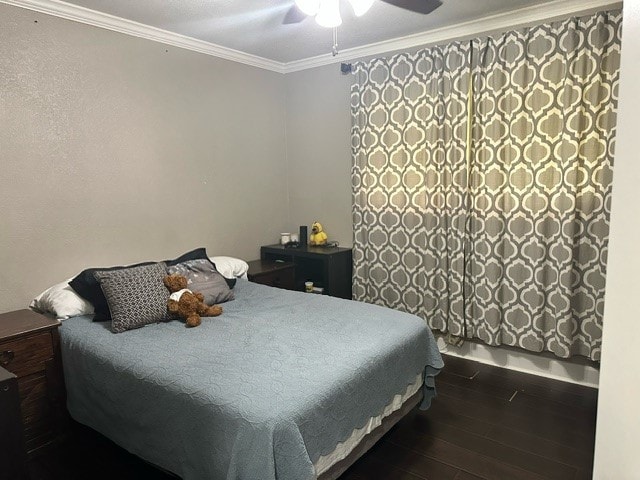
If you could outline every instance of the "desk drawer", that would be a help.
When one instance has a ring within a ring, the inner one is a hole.
[[[251,279],[253,282],[274,287],[292,290],[295,288],[295,270],[292,268],[259,274],[255,276]]]
[[[28,337],[0,343],[0,366],[13,373],[19,378],[31,374],[45,370],[45,361],[53,357],[53,350],[51,334],[47,332]]]

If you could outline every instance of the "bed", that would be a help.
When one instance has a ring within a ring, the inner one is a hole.
[[[430,330],[419,317],[377,306],[324,296],[282,290],[238,279],[235,289],[236,300],[224,304],[223,316],[204,320],[200,327],[189,329],[180,321],[159,323],[118,334],[111,333],[108,323],[92,321],[91,315],[66,319],[61,326],[61,345],[69,412],[75,420],[92,428],[143,459],[186,479],[237,479],[292,480],[337,478],[350,464],[379,438],[389,427],[416,404],[427,409],[435,393],[434,378],[443,364]]]

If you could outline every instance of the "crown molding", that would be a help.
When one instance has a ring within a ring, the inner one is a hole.
[[[485,33],[515,28],[524,25],[599,9],[621,6],[622,2],[618,0],[556,0],[549,3],[530,6],[416,34],[344,50],[334,57],[330,53],[322,55],[285,63],[268,59],[197,39],[58,0],[0,0],[0,2],[81,23],[182,48],[283,74],[290,73],[345,61],[349,61],[396,51],[478,35]]]
[[[344,50],[334,57],[330,53],[284,64],[284,73],[289,73],[341,62],[350,61],[391,52],[406,50],[424,45],[444,42],[484,34],[495,31],[502,31],[555,18],[560,18],[608,7],[622,6],[622,2],[618,0],[556,0],[552,2],[526,7],[424,32]]]
[[[0,0],[3,3],[93,26],[178,47],[264,69],[284,74],[284,63],[275,61],[190,37],[90,9],[58,0]]]

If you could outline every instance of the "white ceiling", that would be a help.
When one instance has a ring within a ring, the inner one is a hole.
[[[332,31],[317,25],[311,17],[298,24],[283,25],[282,21],[287,11],[294,4],[292,0],[66,0],[70,3],[131,20],[268,59],[285,63],[319,55],[331,51],[332,41]],[[390,5],[378,0],[363,17],[356,18],[347,2],[342,0],[343,25],[337,29],[340,49],[347,49],[463,22],[535,4],[547,3],[552,0],[445,0],[440,8],[428,15],[416,14]]]
[[[298,63],[313,64],[308,59],[323,57],[325,64],[332,46],[332,31],[317,25],[311,17],[298,24],[283,24],[284,17],[293,4],[293,0],[71,0],[64,2],[56,0],[0,0],[4,2],[123,32],[132,34],[276,70],[287,71],[287,65]],[[362,17],[356,18],[346,0],[341,0],[343,23],[338,30],[339,49],[344,52],[365,53],[362,47],[378,45],[377,52],[406,46],[392,40],[413,35],[413,45],[425,44],[424,40],[439,41],[447,35],[458,35],[462,32],[473,33],[475,26],[499,26],[543,18],[548,11],[550,16],[598,7],[616,0],[443,0],[443,5],[429,15],[413,13],[376,0],[370,10]],[[144,32],[143,24],[162,31]]]

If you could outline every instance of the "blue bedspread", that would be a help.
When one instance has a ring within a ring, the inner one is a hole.
[[[236,287],[236,300],[225,304],[223,316],[203,320],[201,327],[188,329],[178,320],[113,335],[105,323],[92,322],[90,317],[76,317],[64,321],[61,328],[62,353],[70,413],[76,420],[97,430],[131,452],[186,479],[223,479],[300,480],[316,478],[313,463],[349,436],[354,428],[363,426],[369,417],[378,415],[395,394],[402,393],[421,371],[428,375],[423,406],[427,408],[434,393],[433,376],[444,365],[430,330],[419,317],[376,306],[312,294],[287,291],[239,280]]]

